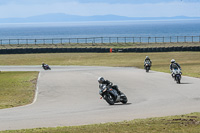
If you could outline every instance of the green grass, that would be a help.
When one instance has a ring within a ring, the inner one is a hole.
[[[192,114],[178,116],[162,117],[158,118],[138,119],[130,121],[116,122],[107,123],[103,124],[98,124],[79,126],[64,127],[48,128],[44,128],[26,129],[22,130],[4,131],[1,133],[199,133],[200,131],[200,113],[190,113]]]
[[[71,65],[92,66],[111,66],[118,67],[116,66],[123,67],[134,67],[143,68],[143,64],[144,58],[145,58],[147,54],[151,59],[153,63],[152,70],[164,72],[169,72],[169,70],[170,60],[173,58],[180,64],[183,70],[183,75],[185,75],[195,77],[200,77],[200,68],[199,70],[200,62],[200,52],[162,52],[160,53],[62,53],[40,54],[22,54],[4,55],[0,55],[0,65],[41,65],[43,61],[44,62],[50,65]]]
[[[13,107],[20,106],[24,105],[29,104],[33,101],[34,96],[36,87],[36,81],[38,73],[39,72],[0,72],[0,109]]]

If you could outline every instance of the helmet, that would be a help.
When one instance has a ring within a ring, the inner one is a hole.
[[[105,81],[103,77],[99,77],[98,80],[99,83],[103,83],[101,82]]]
[[[171,63],[175,63],[175,59],[173,59],[172,58]]]
[[[149,59],[149,56],[146,56],[146,59]]]

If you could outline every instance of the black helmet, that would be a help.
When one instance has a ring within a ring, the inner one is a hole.
[[[99,83],[103,83],[101,82],[105,81],[103,77],[99,77],[98,80]]]

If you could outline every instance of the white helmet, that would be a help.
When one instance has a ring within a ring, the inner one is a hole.
[[[101,82],[105,81],[103,77],[99,77],[98,80],[99,83],[103,83]]]
[[[175,63],[175,59],[173,59],[172,58],[171,63]]]
[[[149,56],[146,56],[146,59],[149,59]]]

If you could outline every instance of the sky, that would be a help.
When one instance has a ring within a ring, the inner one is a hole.
[[[64,13],[70,15],[88,16],[101,15],[116,15],[130,17],[166,17],[181,16],[196,17],[200,17],[200,0],[0,0],[0,18],[24,18],[34,16],[47,14],[54,13]]]

